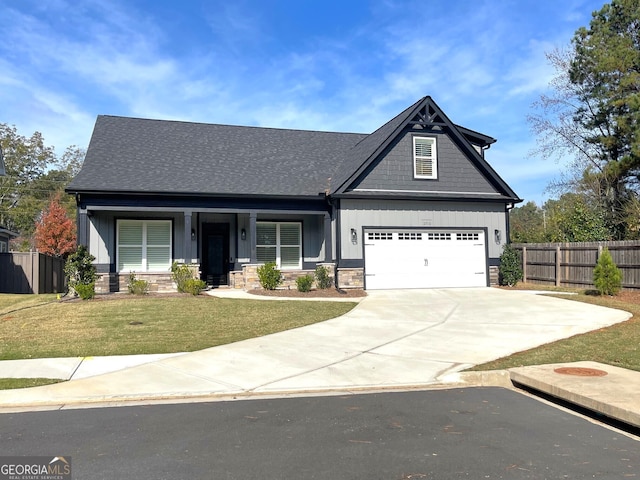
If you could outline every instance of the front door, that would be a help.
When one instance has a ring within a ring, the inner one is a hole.
[[[215,286],[224,285],[228,285],[229,261],[229,224],[203,224],[203,249],[202,254],[203,260],[202,271],[203,279],[209,285]]]

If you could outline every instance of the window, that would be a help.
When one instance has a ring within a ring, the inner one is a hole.
[[[0,240],[0,253],[4,253],[8,252],[8,246],[7,241],[4,240]]]
[[[368,240],[392,240],[393,238],[393,233],[391,232],[368,232]]]
[[[444,241],[448,241],[451,240],[451,234],[449,233],[443,233],[437,232],[435,233],[428,233],[428,240]]]
[[[302,268],[302,235],[300,223],[270,222],[257,222],[257,243],[256,247],[257,259],[259,263],[275,262],[278,268],[287,269],[298,269]]]
[[[431,179],[437,179],[437,159],[436,138],[419,137],[413,137],[414,167],[414,178]]]
[[[422,240],[422,233],[408,232],[399,232],[398,235],[398,240]]]
[[[479,239],[479,234],[477,233],[457,233],[456,236],[456,240],[461,241],[478,241]]]
[[[119,272],[128,271],[144,272],[163,271],[168,271],[171,266],[172,237],[171,232],[172,228],[171,221],[165,220],[119,220],[117,224],[117,267]]]

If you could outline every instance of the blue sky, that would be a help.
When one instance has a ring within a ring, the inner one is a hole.
[[[487,153],[487,160],[521,197],[541,203],[548,197],[544,189],[559,173],[563,164],[528,156],[536,141],[525,119],[534,101],[545,91],[553,75],[544,53],[568,45],[576,28],[588,25],[592,12],[601,8],[605,0],[419,0],[227,1],[183,0],[0,0],[2,35],[0,46],[0,122],[15,125],[25,137],[38,130],[59,154],[69,145],[87,146],[97,114],[104,114],[217,123],[369,133],[424,95],[430,95],[453,122],[499,139]]]

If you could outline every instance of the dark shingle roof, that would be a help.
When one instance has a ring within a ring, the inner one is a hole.
[[[68,191],[95,191],[254,195],[280,195],[284,196],[317,195],[328,188],[329,178],[346,151],[367,136],[362,134],[321,132],[206,124],[109,116],[98,116],[82,170],[69,185]]]
[[[487,163],[475,151],[469,142],[486,146],[496,140],[481,133],[455,126],[429,97],[423,97],[371,134],[340,133],[222,125],[109,116],[98,116],[82,169],[67,188],[69,192],[117,192],[175,194],[285,196],[316,196],[322,193],[342,194],[355,179],[409,123],[422,116],[425,108],[438,115],[439,120],[462,144],[477,165],[506,197],[517,199],[516,195]]]

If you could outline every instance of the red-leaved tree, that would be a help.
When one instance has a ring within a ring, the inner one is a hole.
[[[70,253],[74,251],[76,247],[76,228],[75,224],[68,216],[65,210],[60,203],[60,196],[56,195],[50,202],[48,208],[43,213],[42,218],[36,223],[35,238],[36,248],[42,253],[58,257],[65,257]]]

